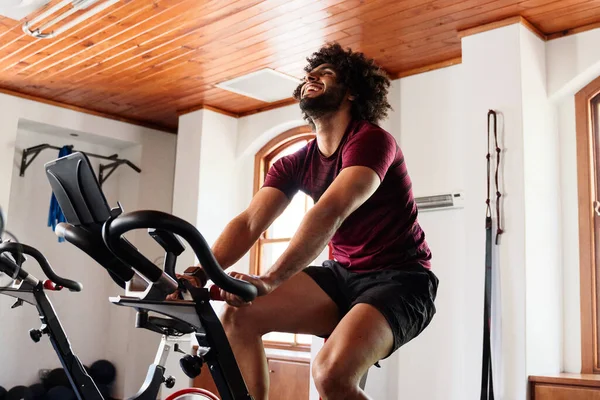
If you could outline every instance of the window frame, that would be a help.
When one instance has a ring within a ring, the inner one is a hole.
[[[579,219],[579,248],[580,252],[581,328],[582,373],[600,374],[599,346],[598,333],[599,329],[597,313],[600,306],[600,299],[598,295],[598,280],[597,259],[600,255],[600,247],[596,248],[596,239],[595,224],[600,224],[600,216],[594,215],[594,201],[600,201],[596,199],[597,183],[594,178],[600,177],[600,172],[597,167],[598,159],[600,154],[595,154],[595,135],[600,135],[600,132],[595,132],[596,127],[593,126],[592,101],[600,92],[600,76],[575,94],[577,157],[578,201]]]
[[[305,125],[290,129],[280,134],[271,140],[260,149],[255,155],[254,174],[254,181],[253,194],[256,194],[261,187],[268,171],[268,166],[274,156],[286,147],[303,140],[311,140],[315,138],[315,134],[309,126]],[[310,351],[310,345],[305,344],[270,341],[265,341],[265,346],[271,348],[301,351]],[[260,266],[260,251],[259,240],[252,247],[250,251],[250,274],[258,274]],[[265,231],[260,236],[261,240],[265,238]]]

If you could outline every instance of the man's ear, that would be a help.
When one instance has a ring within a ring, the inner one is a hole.
[[[353,101],[357,98],[357,96],[350,94],[348,96],[348,100]]]

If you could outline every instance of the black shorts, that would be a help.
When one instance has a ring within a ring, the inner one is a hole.
[[[429,324],[436,312],[435,301],[439,279],[429,270],[417,264],[397,269],[390,269],[359,273],[350,271],[333,261],[326,260],[322,267],[314,266],[307,267],[303,271],[313,278],[316,282],[338,306],[341,318],[355,305],[361,303],[370,304],[380,311],[390,325],[394,338],[394,346],[388,357],[400,347],[419,335]]]

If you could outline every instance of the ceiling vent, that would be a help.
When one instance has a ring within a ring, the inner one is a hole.
[[[291,98],[294,90],[301,81],[293,77],[268,68],[261,70],[217,84],[216,86],[222,89],[269,103]]]
[[[50,2],[50,0],[0,0],[0,15],[14,20],[19,21],[25,18],[25,17],[38,10]]]

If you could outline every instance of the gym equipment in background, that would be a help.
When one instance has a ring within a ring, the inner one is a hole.
[[[256,297],[257,289],[251,283],[229,277],[219,265],[202,235],[193,225],[172,215],[157,211],[138,211],[124,214],[121,205],[110,210],[102,191],[85,154],[77,152],[45,164],[46,174],[67,221],[57,226],[56,233],[85,252],[106,269],[125,286],[126,295],[109,299],[114,304],[136,308],[136,327],[148,329],[166,336],[193,334],[199,345],[197,354],[186,354],[179,363],[190,379],[198,375],[204,362],[208,365],[222,400],[252,400],[221,324],[210,303],[210,291],[206,288],[193,287],[185,280],[181,285],[192,295],[193,301],[167,301],[166,297],[181,287],[174,274],[177,257],[186,249],[179,237],[188,242],[203,266],[209,279],[218,286],[249,301]],[[122,236],[135,229],[147,229],[150,235],[165,250],[164,271],[156,266]]]
[[[71,348],[70,344],[52,304],[46,295],[46,291],[59,291],[66,288],[74,292],[82,291],[82,285],[78,282],[63,278],[57,275],[43,255],[35,248],[21,243],[5,242],[0,244],[0,271],[10,276],[17,275],[17,280],[9,287],[2,289],[0,293],[18,299],[12,307],[17,308],[28,302],[37,308],[42,325],[39,329],[30,329],[29,334],[31,339],[37,343],[44,335],[48,337],[56,352],[63,367],[52,371],[57,377],[52,378],[60,384],[50,388],[46,394],[47,399],[67,400],[71,398],[81,400],[103,400],[107,399],[91,377]],[[146,379],[139,392],[129,400],[156,400],[163,382],[169,388],[174,386],[175,382],[174,378],[165,376],[165,364],[170,348],[164,336],[159,346],[155,363],[150,366]],[[49,279],[42,281],[30,274],[20,265],[27,261],[28,256],[34,259],[40,266]],[[4,400],[17,399],[22,399],[26,394],[33,395],[33,389],[19,386],[12,389],[7,393]],[[64,373],[68,379],[67,383],[58,376]],[[196,396],[195,399],[205,399],[208,397],[200,397]],[[112,377],[106,377],[107,381]],[[70,383],[70,387],[64,387]]]

